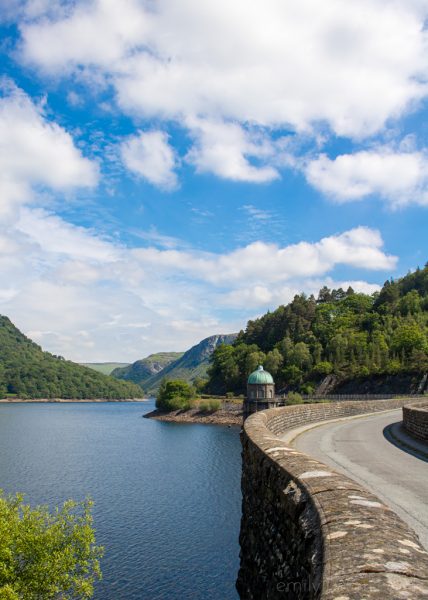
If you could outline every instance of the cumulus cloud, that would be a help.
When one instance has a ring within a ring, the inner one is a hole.
[[[167,190],[171,190],[175,188],[178,183],[176,174],[174,170],[177,166],[177,161],[174,150],[168,142],[168,136],[165,132],[159,131],[149,131],[147,132],[140,132],[137,136],[132,136],[122,142],[121,147],[121,153],[122,159],[126,167],[132,172],[142,177],[154,185]]]
[[[386,254],[382,250],[383,242],[379,231],[365,227],[359,227],[340,234],[327,237],[315,243],[302,242],[281,248],[276,245],[258,241],[227,254],[219,255],[172,250],[160,250],[153,248],[132,250],[135,257],[145,265],[150,265],[163,272],[180,270],[192,276],[217,285],[234,285],[238,282],[273,284],[295,278],[310,277],[326,273],[339,264],[371,270],[389,270],[395,267],[397,258]]]
[[[228,123],[198,119],[188,119],[187,124],[195,140],[195,144],[188,154],[187,160],[196,166],[198,172],[211,172],[221,177],[237,181],[246,181],[256,183],[262,183],[271,181],[279,177],[277,170],[270,166],[257,166],[250,163],[250,158],[263,161],[272,157],[273,149],[269,141],[258,133],[246,131],[239,125],[235,123]]]
[[[0,218],[12,218],[16,206],[30,200],[35,186],[40,186],[62,191],[75,188],[95,186],[98,180],[98,167],[96,163],[85,158],[76,146],[70,134],[57,124],[48,120],[44,113],[43,106],[34,104],[26,94],[7,82],[0,97],[0,191],[1,195]]]
[[[79,2],[68,5],[68,10],[60,10],[59,6],[52,7],[49,2],[33,2],[27,6],[26,17],[44,17],[34,25],[23,25],[23,33],[25,42],[24,53],[29,60],[38,64],[48,72],[58,72],[63,69],[70,69],[85,65],[96,65],[107,69],[118,60],[124,57],[133,48],[144,42],[147,25],[147,16],[138,0],[128,0],[118,3],[113,0],[97,0],[89,2]]]
[[[150,352],[168,349],[183,350],[208,335],[239,330],[256,310],[264,311],[290,299],[300,291],[315,292],[325,283],[329,284],[332,270],[340,264],[372,271],[392,270],[396,263],[396,258],[384,252],[382,239],[377,231],[362,227],[324,238],[314,243],[303,242],[283,247],[259,242],[222,255],[185,249],[127,248],[110,239],[103,239],[93,231],[73,225],[44,210],[33,208],[20,208],[20,220],[7,229],[0,229],[0,277],[5,284],[0,295],[0,312],[9,316],[25,331],[33,333],[38,342],[54,352],[76,360],[106,360],[113,359],[134,360]],[[372,284],[359,283],[369,292]],[[230,308],[239,308],[239,312],[230,312]],[[111,354],[116,347],[118,355]],[[352,287],[359,289],[351,280]]]
[[[259,183],[277,178],[274,154],[268,155],[269,145],[254,137],[254,127],[269,137],[273,131],[283,129],[315,135],[326,129],[338,135],[361,139],[379,132],[390,119],[399,118],[427,95],[427,56],[426,2],[397,0],[388,4],[379,0],[326,0],[320,9],[318,0],[267,0],[203,3],[193,0],[160,0],[155,3],[126,0],[119,3],[109,0],[80,1],[67,5],[67,10],[46,10],[44,18],[28,16],[21,24],[22,41],[20,50],[22,59],[47,74],[85,76],[85,82],[103,80],[114,88],[118,105],[129,114],[148,119],[175,120],[187,128],[195,143],[187,158],[202,172],[209,171],[225,178]]]
[[[410,152],[395,151],[387,147],[382,147],[351,154],[342,154],[331,160],[324,153],[316,159],[309,162],[304,168],[306,177],[311,185],[340,202],[359,200],[371,195],[378,195],[395,207],[401,206],[412,203],[423,205],[428,205],[428,161],[425,153],[416,151]]]
[[[109,243],[101,239],[88,229],[70,224],[58,217],[42,209],[32,209],[22,208],[15,228],[20,232],[26,235],[45,252],[57,255],[71,256],[76,260],[82,259],[100,261],[108,261],[116,259],[119,251]],[[48,230],[49,235],[45,235]]]
[[[257,286],[237,289],[225,294],[222,299],[225,306],[237,308],[244,306],[254,309],[268,308],[290,302],[296,294],[300,294],[302,290],[297,286],[281,286],[269,287],[261,285]],[[328,277],[323,280],[309,280],[305,281],[305,293],[317,296],[320,289],[325,285],[333,289],[341,288],[345,290],[351,287],[357,292],[371,294],[380,290],[380,286],[376,284],[371,284],[364,281],[357,280],[353,281],[336,281]]]

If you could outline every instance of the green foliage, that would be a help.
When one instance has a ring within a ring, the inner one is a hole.
[[[303,400],[302,395],[296,392],[289,392],[286,397],[286,404],[288,405],[303,404]]]
[[[195,393],[195,388],[185,381],[179,380],[164,380],[161,382],[156,401],[156,407],[161,410],[171,411],[172,410],[186,410],[190,408],[194,405]]]
[[[120,381],[46,352],[20,332],[7,317],[0,316],[0,392],[15,395],[22,398],[44,398],[89,399],[97,398],[114,399],[137,398],[142,396],[142,389],[134,384]]]
[[[60,508],[50,513],[47,507],[41,506],[33,508],[23,503],[23,495],[5,496],[0,489],[0,599],[5,600],[61,599],[92,598],[94,589],[94,582],[101,577],[99,560],[103,552],[102,548],[95,545],[95,534],[92,526],[91,501],[77,503],[69,500]]]
[[[207,378],[198,377],[193,380],[193,386],[198,394],[203,393],[205,389],[208,382]]]
[[[421,331],[416,323],[404,323],[396,329],[392,337],[392,346],[395,351],[399,352],[404,352],[407,356],[414,350],[426,350],[427,346],[427,335],[426,331]]]
[[[326,376],[333,372],[333,364],[328,361],[319,361],[314,367],[312,371],[315,376]]]
[[[312,383],[305,383],[300,386],[300,391],[301,393],[306,395],[310,395],[314,394],[316,386],[311,384]]]
[[[274,348],[272,351],[268,352],[265,359],[263,363],[266,370],[271,373],[273,377],[275,377],[283,363],[283,357],[278,349]]]
[[[214,394],[223,394],[231,390],[237,395],[246,392],[246,380],[251,368],[261,364],[274,376],[277,390],[296,390],[304,392],[317,386],[327,375],[333,374],[342,379],[370,376],[374,374],[422,373],[428,370],[428,265],[396,281],[387,281],[380,292],[372,295],[356,293],[351,288],[334,290],[325,287],[320,291],[317,300],[312,296],[296,295],[292,302],[255,320],[249,321],[245,330],[240,333],[232,346],[220,346],[214,351],[206,390]]]

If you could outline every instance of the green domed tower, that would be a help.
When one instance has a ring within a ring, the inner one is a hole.
[[[268,372],[260,365],[257,369],[249,375],[247,382],[247,387],[246,410],[247,415],[258,410],[262,410],[276,405],[275,398],[275,385],[272,375]]]

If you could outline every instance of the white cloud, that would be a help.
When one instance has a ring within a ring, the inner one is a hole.
[[[258,208],[253,205],[243,205],[242,210],[246,212],[251,219],[265,223],[267,223],[273,219],[273,214],[269,211]]]
[[[187,158],[190,163],[194,164],[198,172],[211,172],[221,177],[237,181],[246,181],[256,183],[262,183],[271,181],[279,177],[278,171],[270,166],[257,166],[250,163],[249,158],[260,159],[272,158],[273,149],[269,141],[259,134],[246,131],[239,125],[235,123],[228,123],[198,119],[187,119],[187,124],[195,140],[195,144],[188,154]]]
[[[261,285],[251,287],[245,287],[234,290],[223,296],[222,301],[225,306],[236,308],[244,307],[252,309],[270,308],[289,303],[295,295],[302,293],[302,288],[297,285],[291,286],[281,286],[269,287]],[[371,294],[380,290],[382,288],[377,284],[371,284],[361,280],[349,281],[336,281],[328,277],[324,279],[306,280],[304,284],[304,290],[307,295],[313,294],[316,298],[319,291],[325,284],[332,289],[342,288],[346,290],[351,286],[355,292]]]
[[[300,291],[315,292],[325,283],[330,284],[330,274],[338,264],[366,270],[392,270],[397,260],[382,251],[382,240],[378,232],[361,227],[311,243],[305,242],[284,247],[258,242],[225,254],[204,253],[194,250],[144,248],[130,249],[111,240],[101,238],[90,230],[70,224],[44,210],[21,207],[19,221],[7,229],[0,230],[0,279],[7,283],[0,295],[0,312],[7,315],[24,331],[36,332],[38,342],[54,353],[76,360],[134,360],[155,351],[166,350],[184,350],[208,335],[239,330],[256,309],[274,308]],[[239,308],[239,312],[230,312],[230,308]]]
[[[423,205],[428,205],[428,158],[423,152],[412,151],[408,152],[395,151],[387,147],[380,147],[374,149],[357,152],[353,154],[338,155],[334,160],[323,154],[316,159],[309,162],[304,168],[305,174],[310,184],[339,202],[345,202],[362,199],[371,195],[378,195],[395,207],[401,206],[412,203]]]
[[[15,229],[30,237],[33,243],[38,244],[46,252],[55,255],[61,255],[70,256],[77,260],[92,260],[106,262],[117,259],[119,252],[119,248],[115,248],[108,242],[101,239],[88,229],[70,224],[60,218],[41,209],[27,209],[23,208],[20,212],[20,216]],[[48,230],[49,235],[45,235]]]
[[[16,206],[32,199],[34,186],[42,186],[55,190],[65,190],[80,187],[90,187],[96,185],[98,178],[98,165],[84,157],[74,144],[72,137],[59,125],[47,119],[41,105],[37,106],[22,91],[7,83],[3,90],[4,95],[0,97],[0,190],[1,196],[0,219],[11,219],[15,213]]]
[[[118,60],[144,41],[147,28],[148,15],[142,10],[138,0],[126,0],[119,3],[114,0],[95,0],[91,2],[77,2],[73,11],[73,5],[69,4],[66,10],[52,12],[50,3],[43,2],[33,3],[33,15],[37,17],[48,15],[45,19],[37,20],[35,25],[23,25],[23,34],[25,42],[25,56],[49,72],[58,72],[62,70],[84,65],[94,65],[108,69]],[[27,10],[27,17],[33,16]]]
[[[142,132],[123,141],[121,145],[121,151],[122,159],[125,165],[129,170],[146,179],[154,185],[167,190],[173,190],[177,185],[177,177],[174,170],[177,166],[177,162],[174,151],[168,142],[168,136],[165,132],[159,131],[151,131],[147,132]]]
[[[181,252],[177,250],[137,249],[131,252],[145,267],[150,266],[163,273],[180,271],[215,285],[232,285],[244,281],[248,284],[275,284],[295,278],[306,278],[327,273],[338,265],[344,265],[371,270],[389,270],[395,267],[397,258],[386,254],[382,250],[383,242],[379,232],[365,227],[359,227],[340,234],[324,238],[314,243],[302,242],[281,248],[276,245],[258,241],[227,254],[219,255],[204,253]]]
[[[158,247],[168,248],[168,249],[181,247],[185,245],[183,241],[178,238],[172,236],[168,236],[160,233],[153,225],[148,231],[146,231],[135,229],[131,230],[131,233],[137,237],[150,243]]]
[[[426,1],[334,0],[325,0],[320,8],[319,0],[272,0],[200,2],[196,0],[159,0],[155,4],[134,0],[94,0],[87,2],[82,0],[69,5],[64,14],[47,12],[46,18],[28,19],[21,24],[22,39],[21,58],[49,74],[73,74],[84,78],[84,82],[103,81],[113,85],[119,106],[130,114],[149,119],[175,120],[187,128],[195,144],[188,157],[200,172],[212,172],[223,178],[260,183],[277,177],[275,156],[280,149],[269,146],[267,140],[273,131],[284,128],[317,136],[328,128],[337,135],[366,139],[382,129],[387,122],[413,109],[427,94],[428,63],[426,18],[428,9]]]

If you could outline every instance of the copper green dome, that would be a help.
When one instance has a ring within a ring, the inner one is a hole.
[[[251,373],[248,378],[248,384],[274,384],[273,378],[270,373],[264,370],[263,366],[260,365],[257,370]]]

